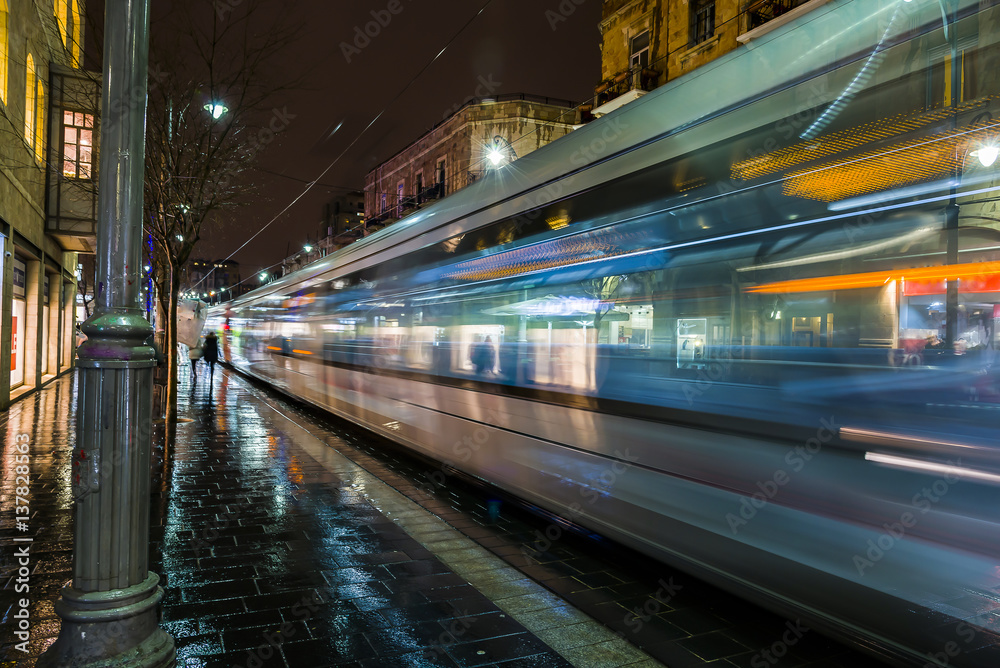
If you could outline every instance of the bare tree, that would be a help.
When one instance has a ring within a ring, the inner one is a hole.
[[[247,187],[240,177],[274,135],[284,130],[292,116],[275,105],[276,94],[295,85],[286,72],[277,69],[279,59],[299,30],[285,18],[284,4],[270,0],[242,0],[238,2],[178,3],[166,19],[173,25],[161,26],[151,43],[151,79],[148,99],[144,211],[146,230],[150,237],[152,270],[165,332],[164,350],[169,371],[165,403],[167,421],[176,420],[177,346],[177,313],[183,269],[207,227],[219,211],[246,201]]]

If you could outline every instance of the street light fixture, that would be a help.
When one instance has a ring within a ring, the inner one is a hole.
[[[212,103],[204,105],[203,109],[209,112],[212,116],[214,120],[218,120],[222,116],[229,111],[229,108],[220,103]]]
[[[310,253],[311,252],[313,248],[312,246],[307,244],[307,245],[304,246],[304,250],[306,253]]]
[[[487,145],[488,152],[486,157],[490,160],[494,167],[498,167],[507,157],[503,151],[509,151],[509,161],[512,162],[518,158],[510,142],[501,136],[497,135],[493,139],[492,145]]]
[[[995,145],[986,145],[974,151],[970,154],[978,159],[981,165],[985,167],[989,167],[993,165],[1000,156],[1000,149]]]

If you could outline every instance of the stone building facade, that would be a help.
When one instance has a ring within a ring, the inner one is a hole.
[[[599,29],[601,37],[601,81],[595,89],[594,114],[599,116],[705,64],[770,30],[829,1],[825,0],[605,0]]]
[[[370,231],[381,228],[429,202],[445,196],[481,178],[488,170],[527,154],[571,132],[579,122],[579,113],[572,102],[519,94],[474,99],[401,151],[367,174],[364,187],[366,229]]]
[[[75,312],[78,253],[93,252],[95,244],[95,193],[99,116],[99,84],[97,75],[82,71],[85,0],[0,0],[0,244],[3,248],[0,265],[0,409],[73,367],[75,354]]]

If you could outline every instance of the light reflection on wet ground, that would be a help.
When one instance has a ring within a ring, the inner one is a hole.
[[[422,479],[424,463],[385,449],[385,444],[345,429],[339,422],[312,414],[296,415],[293,429],[274,407],[294,416],[296,409],[277,399],[260,400],[261,391],[218,369],[210,393],[206,375],[193,388],[183,368],[179,414],[190,420],[177,426],[175,444],[164,459],[162,425],[155,432],[154,494],[152,500],[151,568],[164,579],[163,626],[176,637],[179,666],[418,666],[479,666],[656,665],[623,649],[617,638],[595,634],[592,622],[556,594],[670,665],[748,665],[757,651],[781,636],[784,621],[679,574],[565,537],[544,552],[530,547],[544,523],[505,506],[499,518],[492,518],[480,492],[456,483],[419,497],[427,518],[398,501],[373,495],[374,481],[355,465],[320,463],[322,451],[303,449],[303,439],[329,444],[406,496],[417,497],[414,481]],[[71,374],[17,403],[5,416],[4,461],[8,463],[17,433],[31,437],[32,640],[27,658],[14,650],[11,624],[15,565],[6,546],[17,528],[6,501],[0,519],[4,545],[0,666],[29,666],[59,631],[52,605],[72,571],[69,453],[75,438],[75,375]],[[816,635],[800,643],[780,665],[866,665],[867,660]],[[665,605],[655,599],[658,579],[683,577],[684,591]],[[629,611],[652,603],[658,607],[637,626]],[[5,465],[2,490],[6,500],[14,483]]]

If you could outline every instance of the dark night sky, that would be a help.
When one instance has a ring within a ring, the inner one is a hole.
[[[483,5],[485,0],[398,0],[403,8],[348,64],[339,43],[353,41],[356,27],[373,20],[370,11],[385,10],[389,0],[298,0],[285,5],[306,24],[300,37],[282,59],[290,75],[307,66],[305,88],[281,94],[274,104],[296,117],[262,154],[260,166],[281,176],[256,170],[250,176],[256,196],[253,205],[228,212],[229,222],[203,236],[203,246],[196,249],[195,256],[224,258],[293,200],[332,162]],[[314,189],[236,256],[244,279],[301,247],[308,233],[315,240],[324,203],[343,189],[330,186],[362,189],[366,172],[407,145],[475,92],[484,80],[496,83],[495,93],[529,93],[580,102],[590,97],[599,78],[599,0],[554,0],[492,0],[487,8],[378,120],[321,180]],[[575,10],[553,28],[545,11],[559,12],[560,3]],[[169,6],[169,0],[153,0],[154,32],[157,12]]]

